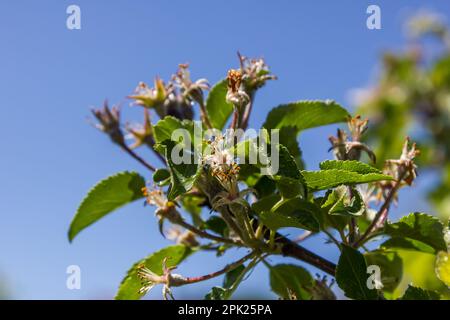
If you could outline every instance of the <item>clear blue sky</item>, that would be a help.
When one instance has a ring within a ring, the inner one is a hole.
[[[144,173],[144,169],[128,158],[86,122],[90,106],[100,105],[106,97],[112,102],[125,102],[124,114],[134,118],[137,113],[128,107],[125,96],[131,92],[139,81],[151,81],[157,74],[167,79],[179,63],[190,62],[194,78],[205,77],[213,83],[222,78],[229,67],[237,67],[236,50],[251,56],[263,56],[280,80],[269,83],[258,95],[251,126],[259,127],[268,111],[279,103],[302,99],[334,99],[348,107],[348,93],[351,88],[365,86],[373,78],[380,52],[388,48],[399,48],[404,39],[401,26],[407,16],[420,8],[428,8],[446,14],[450,12],[450,4],[445,1],[271,1],[108,1],[70,1],[4,1],[0,2],[0,97],[2,146],[0,156],[0,276],[13,298],[44,299],[112,298],[126,270],[137,260],[170,243],[159,236],[152,210],[137,203],[116,212],[85,231],[70,245],[67,240],[67,229],[79,202],[90,187],[102,178],[119,171],[134,169]],[[330,157],[326,137],[335,132],[333,127],[306,132],[300,139],[309,166]],[[218,260],[212,254],[201,254],[192,257],[178,270],[185,275],[198,275],[213,271],[243,253],[234,253]],[[237,292],[237,297],[256,292],[261,297],[274,298],[269,289],[267,271],[260,266]],[[214,285],[221,284],[219,279],[194,286],[176,289],[175,297],[201,297]],[[372,31],[366,28],[366,9],[369,4],[378,4],[382,11],[382,30]],[[81,290],[66,290],[66,267],[72,264],[80,265],[82,272]],[[74,3],[81,7],[82,29],[71,31],[66,28],[66,7]],[[337,258],[334,247],[324,245],[321,236],[305,244],[333,260]],[[398,212],[428,208],[421,199],[398,208]],[[158,288],[150,296],[160,298],[160,292]],[[412,190],[407,196],[411,197],[418,192]],[[418,183],[428,183],[422,178]]]

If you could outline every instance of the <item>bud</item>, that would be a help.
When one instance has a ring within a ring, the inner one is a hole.
[[[126,129],[130,134],[135,141],[130,148],[133,149],[145,144],[152,148],[154,143],[152,135],[153,135],[153,130],[152,125],[150,119],[150,113],[146,108],[144,111],[144,123],[138,126],[134,126],[126,125]]]
[[[201,105],[205,104],[204,103],[204,97],[203,90],[209,90],[209,85],[207,79],[200,79],[194,82],[190,79],[190,73],[188,67],[190,66],[187,64],[180,64],[177,72],[173,77],[175,84],[179,87],[184,98],[188,101],[194,101]]]
[[[119,108],[114,106],[110,109],[108,105],[106,100],[104,103],[103,109],[92,109],[92,112],[99,122],[98,124],[95,124],[95,127],[104,132],[110,137],[113,142],[123,146],[124,142],[124,136],[120,127],[120,112]]]
[[[242,81],[244,82],[246,91],[250,94],[259,88],[265,85],[266,81],[271,80],[275,80],[278,78],[276,76],[271,74],[268,67],[263,59],[259,58],[255,58],[251,59],[243,56],[238,52],[238,56],[240,61],[240,67],[242,74]]]
[[[362,136],[367,129],[368,120],[361,120],[360,116],[356,116],[355,118],[349,118],[348,123],[349,130],[351,134],[352,139],[348,140],[347,134],[342,130],[338,129],[336,137],[332,136],[328,138],[333,147],[329,149],[334,151],[336,159],[341,160],[360,160],[361,154],[362,151],[366,152],[371,160],[376,163],[376,157],[372,150],[365,144],[360,141]]]
[[[232,69],[228,71],[227,77],[228,83],[228,88],[226,96],[226,101],[232,104],[239,109],[241,107],[246,105],[250,101],[250,97],[247,94],[242,88],[242,73],[237,70]]]
[[[158,111],[164,102],[168,94],[167,89],[163,81],[157,76],[154,81],[154,88],[150,88],[144,82],[140,82],[135,90],[135,94],[127,97],[134,100],[135,100],[135,104],[143,106],[149,108],[154,108]]]
[[[416,171],[417,167],[414,162],[414,158],[420,154],[420,150],[416,149],[416,143],[413,143],[409,148],[410,140],[408,136],[405,140],[400,158],[391,160],[386,160],[385,165],[384,172],[394,177],[399,182],[403,181],[410,186],[417,175]]]

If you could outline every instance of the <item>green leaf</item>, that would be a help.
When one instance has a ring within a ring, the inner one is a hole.
[[[226,273],[224,278],[223,281],[223,287],[228,289],[233,286],[233,285],[241,276],[241,275],[244,271],[246,269],[244,265],[240,265],[240,266]]]
[[[194,223],[194,225],[199,226],[203,224],[203,221],[201,217],[202,205],[204,205],[205,201],[205,197],[195,195],[187,193],[182,196],[180,201],[183,208],[186,212],[190,213]]]
[[[280,201],[281,197],[277,194],[273,194],[273,195],[268,196],[260,199],[256,201],[252,204],[252,210],[256,212],[258,214],[260,214],[265,211],[270,211],[276,203]]]
[[[185,193],[190,190],[191,190],[199,175],[201,171],[201,165],[195,163],[194,154],[189,155],[188,163],[184,163],[176,164],[173,160],[171,155],[173,149],[177,146],[176,142],[170,140],[166,140],[159,144],[158,147],[159,151],[165,150],[165,156],[171,175],[171,182],[170,189],[168,195],[168,200],[174,200],[178,196]],[[190,152],[187,150],[183,150],[183,152]]]
[[[69,241],[72,241],[79,232],[92,224],[107,214],[128,203],[144,197],[143,196],[142,188],[145,187],[145,179],[135,172],[129,172],[125,171],[109,177],[101,181],[91,189],[80,205],[71,223],[68,235]]]
[[[433,248],[435,252],[448,250],[443,235],[444,226],[436,217],[422,213],[415,212],[417,213],[412,213],[407,216],[401,218],[398,222],[385,224],[385,233],[393,237],[411,239],[421,242]]]
[[[369,276],[367,272],[367,265],[363,255],[357,250],[349,246],[343,244],[341,255],[339,259],[336,271],[336,281],[339,286],[344,292],[347,297],[352,299],[371,300],[378,298],[378,292],[374,289],[370,290],[366,283]]]
[[[220,217],[216,216],[211,216],[204,224],[204,228],[213,231],[213,232],[223,236],[227,236],[226,235],[228,229],[227,225],[224,220]]]
[[[299,169],[304,169],[304,163],[302,157],[302,152],[299,146],[297,139],[298,132],[295,127],[281,127],[279,133],[279,143],[287,148],[289,152],[295,160],[296,163]]]
[[[267,129],[279,129],[283,127],[296,127],[297,132],[306,129],[331,124],[346,121],[350,115],[345,109],[333,101],[328,100],[326,101],[300,101],[278,106],[270,111],[263,126]]]
[[[432,247],[422,242],[415,240],[407,238],[398,237],[394,237],[392,238],[387,240],[379,246],[382,248],[387,249],[392,248],[397,249],[401,249],[414,251],[418,251],[426,253],[434,254],[436,250]]]
[[[299,266],[288,264],[281,264],[270,267],[270,283],[272,291],[273,291],[283,299],[290,299],[294,298],[300,300],[310,300],[312,297],[310,291],[314,284],[314,280],[307,270]]]
[[[303,198],[306,194],[306,185],[303,177],[299,170],[294,158],[291,155],[286,147],[282,145],[278,145],[279,158],[279,165],[278,172],[271,176],[271,177],[276,183],[279,191],[283,198],[293,198],[297,196],[302,196]]]
[[[399,284],[402,278],[403,272],[403,264],[402,260],[398,254],[394,251],[375,250],[377,251],[368,252],[364,255],[367,265],[376,265],[380,268],[381,274],[381,282],[383,286],[382,290],[386,292],[393,292]]]
[[[207,98],[206,103],[206,109],[209,117],[214,128],[222,130],[229,118],[233,111],[233,105],[226,101],[227,87],[227,79],[222,80],[212,87]]]
[[[349,185],[360,184],[378,181],[388,180],[392,180],[392,177],[387,175],[375,173],[362,174],[355,172],[343,170],[335,169],[329,169],[331,170],[309,171],[302,171],[303,176],[309,189],[316,191],[329,189],[341,185]]]
[[[154,172],[153,177],[153,181],[159,185],[165,185],[165,182],[170,179],[170,173],[167,169],[161,168],[163,169],[158,169]]]
[[[175,130],[180,129],[185,129],[189,135],[189,140],[190,138],[189,144],[192,144],[194,139],[194,123],[189,120],[180,120],[172,116],[167,116],[160,120],[153,126],[154,137],[156,143],[161,143],[167,140],[172,140],[172,134]]]
[[[400,300],[439,300],[441,295],[437,292],[423,289],[409,285],[403,296]]]
[[[320,170],[330,170],[334,169],[341,170],[350,171],[362,174],[376,173],[381,174],[383,173],[378,169],[362,162],[354,160],[328,160],[320,163]]]
[[[315,204],[299,198],[295,198],[284,200],[274,208],[275,204],[267,211],[268,204],[276,198],[274,197],[268,197],[267,199],[263,199],[252,205],[253,210],[258,213],[262,223],[270,229],[275,231],[281,228],[289,227],[300,228],[314,232],[318,232],[320,229],[320,225],[317,216],[320,209]],[[262,211],[261,208],[265,208]]]
[[[352,199],[348,194],[348,187],[344,186],[339,186],[328,194],[327,200],[325,202],[322,206],[322,208],[330,207],[327,212],[331,215],[356,216],[361,216],[365,210],[365,205],[363,200],[360,194],[356,189],[352,187]]]
[[[167,258],[166,267],[172,267],[178,265],[191,254],[191,249],[183,245],[173,245],[156,252],[141,260],[134,264],[129,270],[120,285],[115,298],[117,300],[135,300],[139,299],[144,295],[139,293],[141,286],[141,281],[137,274],[137,268],[139,265],[143,265],[157,275],[162,275],[163,271],[162,266],[164,259]]]
[[[213,287],[209,293],[205,297],[206,300],[226,300],[230,299],[233,293],[237,287],[243,279],[245,275],[248,271],[244,265],[240,265],[240,266],[226,273],[223,282],[223,287]]]
[[[258,197],[262,198],[268,196],[272,194],[276,191],[277,186],[274,180],[270,179],[267,175],[262,175],[256,181],[253,185],[246,184],[250,187],[251,187],[256,190]]]
[[[205,297],[205,300],[227,300],[229,291],[230,290],[225,288],[214,286],[211,290]]]
[[[255,164],[251,164],[254,167],[263,168],[267,169],[267,176],[271,179],[276,182],[278,189],[284,198],[292,198],[298,196],[305,196],[306,192],[306,187],[305,182],[295,160],[286,147],[280,144],[276,145],[276,146],[268,144],[266,154],[262,154],[256,144],[255,140],[246,140],[237,144],[237,145],[233,151],[239,158],[241,163],[249,164],[251,163],[250,158],[250,154],[255,155],[259,153],[258,160],[261,160],[260,156],[263,157],[267,157],[268,165],[263,165],[261,161]],[[272,152],[277,152],[273,156],[272,160]],[[277,163],[271,163],[275,159]],[[272,150],[272,146],[274,146],[274,150]]]

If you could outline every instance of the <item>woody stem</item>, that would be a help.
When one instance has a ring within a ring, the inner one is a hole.
[[[125,151],[132,157],[144,166],[151,171],[156,171],[156,168],[152,166],[152,165],[148,163],[131,149],[124,143],[119,145],[121,146],[121,148]]]
[[[238,246],[242,246],[242,244],[241,243],[234,240],[213,235],[209,233],[199,229],[196,227],[188,223],[182,219],[173,222],[201,237],[204,238],[219,242],[226,243]]]
[[[208,274],[202,276],[194,277],[188,277],[185,279],[187,284],[195,283],[208,280],[224,274],[235,269],[240,266],[248,260],[254,257],[255,256],[255,252],[251,252],[251,253],[236,261],[232,263],[227,265],[222,269],[218,271]]]

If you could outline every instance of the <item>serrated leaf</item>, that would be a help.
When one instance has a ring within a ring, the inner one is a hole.
[[[378,181],[388,180],[392,180],[392,177],[387,175],[375,173],[362,174],[355,172],[343,170],[335,169],[329,169],[331,170],[309,171],[301,171],[301,172],[310,190],[315,191],[330,189],[340,185],[349,185],[360,184]]]
[[[145,179],[135,172],[129,172],[125,171],[109,177],[101,181],[92,188],[81,203],[71,223],[68,234],[69,241],[72,241],[77,234],[84,229],[97,221],[109,213],[130,202],[143,198],[142,188],[145,187]]]
[[[225,79],[220,81],[212,87],[208,95],[206,102],[206,109],[210,120],[214,128],[222,130],[229,118],[233,111],[233,105],[226,101],[227,87],[227,80]]]
[[[380,280],[383,286],[382,290],[386,292],[393,292],[399,284],[402,278],[403,272],[403,264],[402,260],[398,254],[394,251],[375,250],[364,254],[365,259],[368,266],[373,265],[377,265],[380,269],[381,275],[380,273],[381,279]]]
[[[226,273],[224,278],[223,281],[223,287],[228,289],[234,285],[237,280],[241,277],[241,275],[244,271],[246,269],[244,265],[240,265],[240,266]]]
[[[174,200],[178,196],[187,192],[192,189],[201,171],[201,165],[194,163],[196,162],[194,153],[188,154],[189,159],[186,159],[187,164],[182,162],[177,165],[171,155],[174,148],[177,147],[177,143],[170,140],[166,140],[158,145],[158,150],[164,150],[165,158],[171,174],[171,184],[169,189],[168,198],[170,200]],[[182,152],[190,152],[187,150],[183,149]]]
[[[317,218],[318,211],[321,210],[315,204],[299,198],[294,198],[284,201],[274,209],[276,199],[280,200],[281,198],[277,195],[261,199],[252,205],[253,210],[258,213],[262,223],[270,229],[275,231],[281,228],[289,227],[300,228],[314,232],[318,232],[321,227]]]
[[[344,292],[347,297],[352,299],[373,300],[378,298],[377,290],[368,288],[367,284],[367,280],[369,276],[367,272],[367,265],[363,255],[357,250],[349,246],[343,244],[341,253],[336,270],[336,281],[339,286]]]
[[[388,249],[392,248],[397,249],[409,250],[414,251],[418,251],[426,253],[434,254],[436,250],[432,247],[422,242],[413,239],[398,237],[394,237],[392,238],[387,240],[380,245],[381,248]]]
[[[142,285],[137,273],[137,268],[139,265],[143,265],[157,275],[162,275],[163,271],[162,266],[164,259],[167,258],[166,263],[166,267],[171,267],[179,265],[183,260],[187,258],[192,251],[187,247],[183,245],[173,245],[160,250],[139,261],[132,266],[123,280],[122,280],[115,298],[117,300],[135,300],[139,299],[144,295],[138,292]]]
[[[159,185],[164,184],[164,182],[170,178],[170,174],[169,170],[162,168],[163,169],[158,169],[154,172],[153,177],[153,181]]]
[[[346,121],[350,115],[345,109],[333,101],[328,100],[326,101],[300,101],[287,104],[281,105],[271,110],[267,117],[263,127],[267,129],[279,129],[283,127],[295,127],[299,131],[310,128]]]
[[[272,291],[273,291],[283,299],[290,299],[294,298],[298,300],[310,300],[312,297],[310,291],[314,284],[314,280],[307,270],[299,266],[288,264],[281,264],[270,267],[270,283]]]
[[[257,214],[260,214],[265,211],[270,211],[275,204],[281,200],[281,198],[278,194],[274,194],[269,196],[260,199],[254,202],[251,207]]]
[[[167,116],[157,122],[153,127],[154,137],[156,143],[161,143],[166,140],[172,140],[172,134],[175,130],[180,129],[185,129],[189,133],[189,137],[192,143],[193,137],[194,123],[189,120],[180,120],[172,116]]]
[[[224,220],[220,217],[216,216],[211,216],[208,220],[204,222],[204,228],[213,231],[213,232],[222,236],[226,236],[228,231],[228,229],[227,225]]]
[[[266,176],[275,182],[278,189],[284,198],[293,198],[297,196],[305,196],[306,192],[306,188],[304,180],[295,160],[286,147],[280,144],[276,145],[267,145],[267,153],[262,155],[267,158],[267,165],[264,165],[260,162],[251,165],[255,167],[267,169]],[[247,140],[239,143],[235,148],[235,153],[239,158],[241,163],[251,163],[249,154],[259,154],[259,149],[254,140]],[[259,156],[257,160],[261,160]],[[276,151],[276,154],[271,154]]]
[[[229,289],[224,288],[215,286],[216,287],[213,287],[209,293],[205,295],[205,300],[227,300],[228,298]]]
[[[359,192],[355,188],[351,187],[352,193],[352,197],[350,200],[350,196],[348,193],[348,187],[344,186],[340,186],[330,192],[327,197],[325,202],[322,206],[322,208],[329,207],[327,212],[331,215],[353,216],[354,217],[361,216],[365,209],[365,205],[363,200]]]
[[[328,170],[335,169],[356,172],[356,173],[365,174],[374,173],[383,174],[380,170],[365,163],[359,161],[353,160],[328,160],[320,163],[320,170]]]
[[[295,127],[281,127],[279,133],[279,143],[287,148],[294,159],[299,169],[304,169],[304,163],[302,157],[302,152],[297,141],[298,131]]]
[[[429,290],[425,290],[420,288],[409,285],[403,296],[400,300],[439,300],[441,295],[437,292]]]
[[[442,251],[446,251],[447,247],[443,235],[443,230],[444,228],[441,222],[436,217],[422,213],[415,212],[417,213],[412,213],[407,216],[403,217],[396,223],[387,223],[385,227],[385,233],[393,237],[410,239],[419,241],[433,248],[435,252]]]
[[[446,286],[450,288],[450,253],[442,251],[437,254],[436,258],[435,267],[435,271],[437,276]]]

